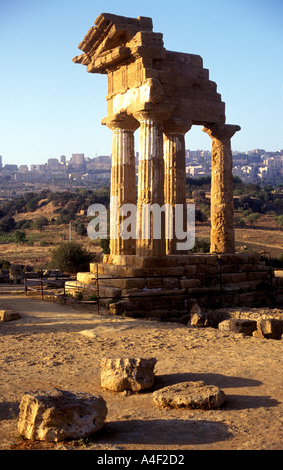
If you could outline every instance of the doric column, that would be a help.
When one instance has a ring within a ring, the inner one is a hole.
[[[138,234],[136,244],[136,254],[140,256],[163,256],[166,254],[165,243],[165,217],[161,213],[164,203],[164,171],[163,148],[163,125],[160,116],[152,111],[140,111],[134,114],[135,118],[139,120],[140,124],[139,168],[138,173],[138,193],[137,210],[138,214],[137,221]]]
[[[233,188],[233,172],[231,144],[231,139],[235,132],[240,131],[240,126],[223,124],[216,124],[202,128],[212,139],[211,183],[211,246],[210,251],[213,253],[235,253],[234,217]]]
[[[127,214],[121,214],[120,208],[126,204],[136,204],[136,188],[135,165],[134,133],[139,124],[136,120],[125,115],[115,115],[105,118],[102,122],[113,131],[112,146],[111,181],[110,208],[110,253],[114,255],[126,255],[135,254],[135,239],[131,237],[127,239],[119,230],[122,222],[127,216]]]
[[[177,249],[177,243],[183,241],[176,238],[177,232],[175,206],[177,204],[183,206],[182,215],[182,231],[186,232],[187,228],[186,192],[186,173],[185,150],[185,134],[191,129],[191,122],[173,121],[174,120],[165,122],[164,129],[164,173],[165,177],[164,184],[164,203],[170,205],[172,212],[168,218],[167,225],[166,254],[179,254],[182,252]]]

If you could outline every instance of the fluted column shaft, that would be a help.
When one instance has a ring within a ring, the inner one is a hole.
[[[191,124],[179,123],[178,125],[174,124],[166,124],[164,128],[164,173],[165,177],[164,184],[164,203],[170,205],[172,212],[171,217],[168,218],[166,245],[166,254],[176,254],[181,252],[177,250],[177,242],[181,242],[183,240],[177,240],[176,233],[176,218],[175,205],[178,204],[183,206],[183,219],[182,230],[186,232],[187,226],[186,193],[186,173],[185,150],[185,135],[191,127]]]
[[[211,184],[211,233],[210,240],[211,244],[210,251],[213,253],[235,253],[234,215],[233,190],[233,172],[231,144],[231,139],[235,132],[240,130],[240,126],[229,125],[225,124],[219,125],[206,126],[203,130],[212,138]]]
[[[136,204],[136,188],[135,165],[134,132],[138,126],[135,122],[125,119],[113,118],[107,120],[106,125],[113,131],[112,142],[111,184],[110,205],[110,253],[113,255],[126,255],[135,254],[135,240],[133,237],[125,238],[119,229],[123,220],[127,216],[121,213],[121,207],[127,204]]]
[[[160,120],[155,119],[146,113],[140,113],[134,116],[140,121],[139,171],[138,172],[138,199],[137,203],[138,219],[137,223],[138,235],[136,246],[136,254],[140,256],[163,256],[166,254],[165,243],[165,217],[161,214],[160,221],[160,231],[158,235],[154,230],[154,221],[158,221],[158,217],[155,218],[153,212],[149,213],[146,209],[150,206],[156,205],[157,210],[156,214],[158,215],[158,207],[162,208],[164,204],[164,171],[163,148],[163,126]]]

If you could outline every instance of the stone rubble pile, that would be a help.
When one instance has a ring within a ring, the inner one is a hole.
[[[18,422],[18,431],[23,438],[33,441],[59,442],[65,440],[84,438],[97,432],[102,428],[106,419],[108,409],[104,398],[98,394],[91,394],[80,392],[72,392],[55,388],[47,391],[42,390],[32,393],[25,393],[20,404],[20,412]],[[143,390],[152,388],[155,376],[154,370],[157,360],[153,358],[118,358],[114,359],[102,359],[101,364],[101,388],[117,392],[129,391],[137,394]],[[203,409],[219,408],[226,400],[225,393],[216,386],[208,385],[201,381],[196,382],[186,382],[169,386],[153,392],[152,397],[155,406],[164,407]]]
[[[251,336],[259,338],[273,339],[278,340],[283,339],[283,321],[282,314],[277,318],[272,317],[266,313],[260,314],[253,313],[249,318],[236,318],[232,317],[234,311],[229,311],[229,309],[221,311],[222,310],[208,312],[204,310],[196,303],[190,310],[190,317],[188,323],[189,326],[196,327],[218,327],[221,331],[237,333],[240,333],[246,336]],[[239,312],[240,315],[243,312]]]

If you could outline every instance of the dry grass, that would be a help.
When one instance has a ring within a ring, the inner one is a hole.
[[[48,264],[51,252],[54,247],[64,240],[68,240],[70,235],[68,225],[50,225],[45,227],[43,231],[27,229],[25,231],[31,243],[21,245],[14,243],[0,243],[0,259],[4,259],[10,262],[31,265],[38,269],[46,269]],[[283,251],[283,230],[276,226],[272,215],[263,215],[254,226],[248,225],[242,228],[236,227],[235,233],[237,251],[268,252],[273,257],[277,258]],[[46,216],[49,220],[57,215],[55,213],[56,207],[51,203],[45,204],[43,199],[41,207],[34,212],[29,212],[24,214],[20,214],[15,217],[16,221],[27,219],[35,220],[41,216]],[[101,251],[100,247],[87,237],[78,236],[72,229],[72,239],[81,243],[87,250],[96,254]],[[203,238],[209,240],[210,234],[210,223],[198,224],[196,226],[196,237]]]
[[[36,269],[47,269],[53,248],[63,241],[70,239],[70,232],[69,225],[48,225],[41,231],[33,229],[20,229],[25,231],[28,242],[23,244],[11,243],[0,243],[0,260],[3,259],[12,263],[16,263],[33,266]],[[40,208],[33,212],[22,213],[15,216],[16,222],[23,220],[35,220],[44,215],[49,221],[54,217],[56,218],[55,209],[52,203],[44,204],[44,199]],[[89,251],[95,254],[102,250],[94,242],[87,237],[83,237],[76,234],[72,228],[71,235],[71,239],[79,242]]]
[[[256,226],[246,225],[245,227],[241,228],[236,227],[235,231],[236,245],[237,251],[268,252],[273,257],[277,258],[283,251],[283,230],[276,225],[271,215],[263,215],[255,225]],[[196,236],[202,238],[209,239],[210,233],[210,224],[198,224],[196,227]]]

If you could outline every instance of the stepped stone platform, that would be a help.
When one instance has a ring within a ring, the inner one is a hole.
[[[164,257],[141,257],[133,255],[104,255],[102,263],[90,263],[90,272],[77,274],[77,284],[87,287],[98,285],[98,295],[100,302],[108,306],[109,310],[112,314],[123,314],[167,320],[172,319],[177,319],[184,315],[189,313],[191,307],[196,300],[202,308],[215,308],[229,306],[250,306],[271,305],[271,288],[274,274],[262,260],[259,254],[235,254],[209,254],[171,255]]]

